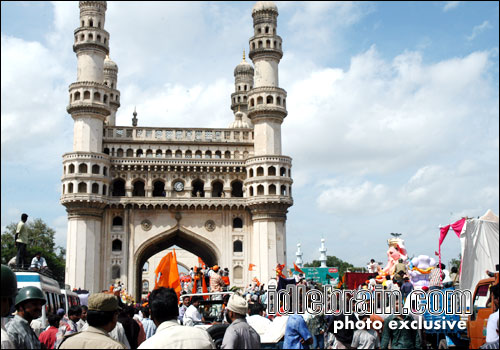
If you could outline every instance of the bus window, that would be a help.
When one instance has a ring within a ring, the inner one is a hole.
[[[46,301],[47,299],[46,306],[47,304],[46,310],[46,314],[49,314],[54,312],[53,307],[51,303],[51,297],[50,299],[49,294],[48,292],[44,293],[46,294]]]
[[[59,294],[60,300],[60,305],[61,303],[60,307],[64,309],[66,314],[66,311],[67,313],[65,299],[65,295],[61,294],[60,296]]]

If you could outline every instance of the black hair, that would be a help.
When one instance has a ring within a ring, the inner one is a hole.
[[[150,312],[149,308],[145,307],[142,307],[141,310],[142,313],[144,318],[149,318],[150,314]]]
[[[410,280],[409,277],[404,277],[403,281],[404,280],[406,282]]]
[[[21,215],[21,220],[25,220],[26,219],[27,221],[28,215],[24,213]]]
[[[451,269],[451,273],[458,273],[458,268],[455,266],[454,265]]]
[[[199,296],[193,296],[191,299],[191,304],[192,304],[198,301],[202,301],[203,299],[203,297]]]
[[[87,319],[89,326],[95,327],[97,328],[101,328],[109,324],[109,323],[113,322],[113,318],[115,314],[115,311],[102,311],[88,310]]]
[[[81,315],[82,311],[82,310],[81,306],[75,305],[77,306],[71,306],[68,311],[68,317],[71,316],[77,315]]]
[[[441,265],[441,269],[446,269],[446,266],[443,262]]]
[[[371,262],[374,263],[376,261],[373,259],[371,259]]]
[[[179,314],[178,305],[178,298],[176,292],[171,288],[167,288],[161,287],[152,291],[149,297],[149,306],[151,311],[151,315],[154,320],[159,324],[165,321],[172,320],[177,318]]]
[[[49,314],[47,318],[48,318],[48,321],[49,325],[57,328],[59,327],[59,323],[61,319],[61,317],[55,314]]]
[[[499,299],[499,294],[500,284],[496,283],[498,284],[492,286],[490,289],[492,294],[493,294],[494,298],[495,299]]]
[[[263,311],[264,308],[263,307],[260,303],[256,302],[254,303],[250,303],[248,308],[249,310],[249,314],[250,316],[255,315],[260,315],[260,312]]]
[[[391,276],[390,275],[386,275],[386,280],[391,280]]]
[[[82,311],[84,311],[82,310],[88,311],[88,306],[86,305],[81,305]]]

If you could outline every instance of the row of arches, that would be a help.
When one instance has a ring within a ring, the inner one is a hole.
[[[75,164],[71,163],[67,166],[68,167],[64,166],[63,169],[64,174],[74,174],[77,169],[78,169],[77,173],[81,174],[85,174],[89,173],[89,166],[85,163],[81,163],[76,166]],[[97,175],[101,174],[101,168],[99,165],[95,164],[91,166],[91,174],[97,174]],[[103,176],[107,176],[107,167],[103,165],[102,170],[102,174]]]
[[[256,168],[255,175],[258,176],[277,176],[276,167],[274,166],[270,166],[267,168],[267,172],[268,173],[264,174],[264,167],[260,166]],[[287,175],[287,170],[285,167],[281,167],[280,170],[280,175],[278,176],[286,177]],[[254,169],[250,168],[248,172],[248,177],[250,178],[254,177]],[[288,169],[288,177],[291,177],[291,169]]]
[[[67,184],[63,184],[62,189],[62,194],[82,193],[89,194],[96,194],[107,195],[107,186],[104,184],[102,184],[102,189],[99,183],[95,182],[89,184],[86,182],[80,182],[76,184],[72,182],[68,182]]]
[[[269,39],[265,41],[265,48],[273,49],[277,49],[281,50],[282,46],[282,44],[280,41],[279,44],[276,40],[272,41]],[[260,49],[264,48],[264,41],[262,40],[258,40],[257,45],[255,41],[253,42],[252,43],[252,50],[255,50],[256,48]]]
[[[88,33],[86,37],[83,33],[78,36],[79,35],[75,35],[75,43],[82,42],[86,40],[94,41],[96,41],[96,42],[105,44],[107,43],[107,39],[106,37],[102,38],[100,34],[97,34],[95,40],[94,40],[94,36],[93,33]]]
[[[107,94],[103,94],[101,99],[101,93],[97,91],[96,90],[93,94],[93,98],[91,98],[92,94],[89,90],[84,90],[83,92],[83,96],[82,98],[82,93],[79,91],[73,92],[75,93],[70,94],[70,103],[82,100],[88,100],[93,103],[96,102],[106,104],[113,101],[119,102],[119,96],[118,94],[114,95],[112,92],[110,95],[110,100],[108,100],[108,96]],[[110,87],[113,88],[113,86]]]
[[[205,197],[205,183],[200,179],[196,179],[191,182],[191,193],[192,197]],[[125,180],[121,179],[115,179],[111,185],[111,196],[126,196]],[[224,183],[220,180],[216,180],[211,183],[211,197],[216,198],[225,197],[224,188]],[[152,183],[152,197],[162,197],[166,196],[165,183],[163,180],[159,179]],[[132,196],[144,197],[146,196],[145,183],[141,178],[132,183]],[[236,180],[231,183],[231,197],[243,197],[243,182]]]
[[[282,107],[286,108],[286,100],[284,97],[283,99],[279,96],[276,97],[276,103],[274,102],[275,100],[274,96],[270,95],[266,96],[266,104],[275,104],[279,106],[284,106]],[[250,100],[250,107],[254,107],[256,105],[260,105],[264,104],[264,97],[259,95],[256,99],[252,98]]]
[[[239,229],[243,228],[243,221],[244,220],[239,217],[237,217],[233,219],[232,224],[232,228],[235,229]],[[113,218],[112,222],[112,226],[115,227],[123,227],[124,219],[120,216],[118,215]],[[117,239],[115,240],[118,241],[116,245],[117,248],[115,250],[115,246],[114,242],[112,245],[113,247],[112,249],[113,251],[117,250],[121,250],[121,240]]]
[[[233,155],[230,150],[223,152],[219,150],[215,151],[207,150],[204,151],[200,150],[193,151],[188,149],[184,151],[179,149],[173,151],[169,149],[167,150],[158,149],[154,151],[151,149],[144,150],[140,148],[138,149],[129,148],[125,150],[119,147],[112,156],[120,157],[125,157],[132,158],[130,157],[167,158],[208,159],[240,159],[242,154],[244,160],[249,156],[248,150],[241,153],[235,150]],[[103,151],[103,153],[110,155],[110,149],[106,147]]]
[[[271,34],[276,34],[276,30],[275,28],[271,28],[268,26],[264,26],[266,27],[256,27],[256,34],[261,34],[263,33],[268,34],[273,33]]]
[[[88,18],[86,22],[85,23],[85,19],[82,19],[81,22],[81,26],[84,27],[85,27],[87,22],[87,27],[94,27],[94,23],[95,23],[93,18]],[[101,22],[99,21],[97,21],[97,28],[101,28]]]
[[[257,185],[256,188],[254,189],[255,186],[250,185],[248,188],[249,188],[249,195],[250,197],[254,196],[271,195],[278,195],[278,191],[277,193],[278,188],[276,185],[272,184],[267,186],[267,191],[265,190],[266,188],[264,185]],[[279,189],[280,190],[279,195],[284,196],[291,196],[291,186],[281,185]]]

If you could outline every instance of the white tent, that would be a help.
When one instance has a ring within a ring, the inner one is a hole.
[[[476,285],[481,279],[487,278],[486,270],[496,271],[496,265],[499,264],[499,224],[498,217],[490,209],[481,219],[471,219],[467,220],[462,229],[460,237],[462,257],[462,263],[460,281],[460,289],[467,289],[473,292]]]

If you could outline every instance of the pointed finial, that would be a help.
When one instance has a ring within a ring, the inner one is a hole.
[[[134,106],[134,109],[132,121],[132,124],[135,128],[137,125],[137,121],[139,120],[135,117],[137,117],[136,106]]]
[[[238,105],[238,112],[240,112],[240,105]]]
[[[245,50],[243,50],[243,61],[245,61]]]

